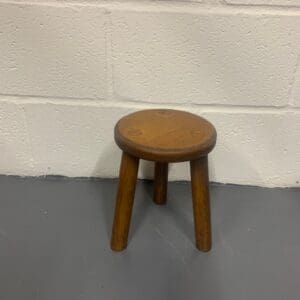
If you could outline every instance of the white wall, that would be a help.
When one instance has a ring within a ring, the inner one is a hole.
[[[0,1],[0,174],[34,175],[55,174],[70,176],[86,176],[117,177],[120,153],[113,140],[113,126],[121,116],[138,109],[157,107],[166,107],[184,109],[204,116],[215,124],[218,132],[218,143],[210,158],[211,180],[219,182],[268,186],[300,186],[300,0],[269,0],[137,1],[48,1],[37,0],[31,1]],[[188,163],[171,166],[170,178],[175,179],[188,179]],[[148,176],[152,166],[145,163],[142,168],[140,176]]]

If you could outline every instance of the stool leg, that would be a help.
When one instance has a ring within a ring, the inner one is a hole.
[[[159,205],[161,205],[166,204],[167,198],[167,192],[168,172],[168,163],[156,162],[155,165],[154,186],[154,202]]]
[[[122,158],[119,176],[119,183],[116,202],[114,221],[113,225],[111,241],[111,249],[115,251],[122,251],[127,247],[127,243],[130,224],[131,217],[134,198],[135,189],[137,178],[138,167],[139,163],[139,159],[128,154],[123,151]]]
[[[211,249],[211,233],[210,210],[209,187],[208,167],[208,163],[207,156],[201,158],[190,162],[191,172],[192,195],[193,199],[194,224],[195,228],[196,245],[198,249],[206,252]]]

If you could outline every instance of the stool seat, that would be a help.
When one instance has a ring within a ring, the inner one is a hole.
[[[213,125],[206,120],[194,114],[188,112],[169,109],[151,109],[136,112],[128,115],[119,120],[115,127],[115,140],[119,147],[125,152],[142,159],[160,162],[178,162],[191,160],[195,160],[209,153],[215,145],[216,141],[216,131]]]

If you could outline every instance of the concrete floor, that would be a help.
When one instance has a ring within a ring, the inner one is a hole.
[[[109,247],[109,240],[117,182],[113,180],[68,180],[60,178],[28,179],[0,176],[0,300],[35,300],[120,299],[140,300],[197,299],[225,300],[264,299],[300,299],[300,189],[269,189],[213,184],[211,188],[213,232],[213,250],[208,253],[198,252],[194,246],[192,211],[189,185],[185,183],[170,183],[169,188],[169,203],[162,208],[151,203],[151,183],[139,181],[137,190],[128,250],[122,253],[112,253]]]

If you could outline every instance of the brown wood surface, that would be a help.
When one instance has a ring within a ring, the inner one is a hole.
[[[193,199],[193,203],[194,223],[195,229],[196,245],[199,250],[205,251],[209,251],[211,248],[211,231],[210,210],[209,187],[208,169],[208,165],[207,156],[201,158],[190,162],[191,172],[192,195]]]
[[[154,185],[154,199],[153,199],[155,203],[161,205],[166,203],[167,199],[167,192],[168,172],[168,163],[166,163],[156,162],[155,164]]]
[[[154,109],[150,110],[144,110],[136,112],[122,118],[115,126],[115,140],[119,147],[124,151],[132,155],[143,159],[161,162],[177,162],[197,159],[211,151],[215,144],[216,140],[216,132],[214,126],[206,120],[194,114],[183,111],[167,109]]]
[[[116,251],[126,249],[138,170],[139,158],[155,161],[154,198],[154,202],[158,204],[166,203],[167,196],[168,162],[190,161],[193,204],[196,245],[199,250],[206,251],[211,250],[211,233],[208,168],[207,155],[213,148],[216,141],[216,132],[214,126],[204,119],[194,114],[182,111],[167,109],[153,109],[136,112],[122,118],[115,126],[115,138],[116,142],[123,152],[119,178],[119,183],[111,243],[111,248]]]
[[[117,251],[121,251],[127,247],[127,242],[134,199],[135,189],[137,178],[138,167],[139,163],[139,159],[132,156],[123,152],[119,176],[119,183],[116,203],[114,220],[112,232],[111,245],[112,250]]]

